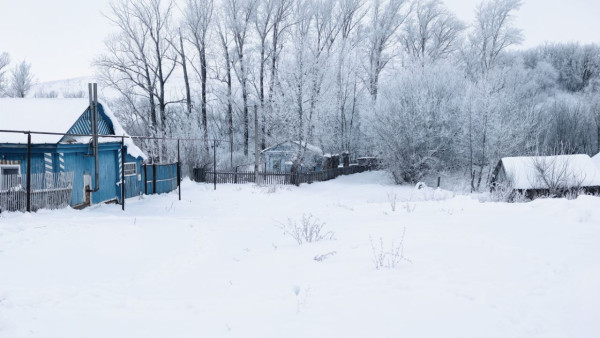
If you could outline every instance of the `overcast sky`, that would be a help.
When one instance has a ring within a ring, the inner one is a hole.
[[[108,0],[52,0],[0,0],[0,52],[5,51],[9,53],[13,61],[25,59],[32,64],[33,71],[38,81],[42,82],[91,75],[93,71],[90,64],[94,57],[102,51],[104,39],[113,28],[109,24],[100,12],[107,12]],[[525,39],[523,47],[535,46],[547,41],[574,42],[600,42],[600,0],[524,0],[523,5],[517,16],[517,26],[523,30]],[[474,8],[481,0],[445,0],[446,5],[461,19],[468,23],[472,23]]]

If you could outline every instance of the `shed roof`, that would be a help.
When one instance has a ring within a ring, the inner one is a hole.
[[[556,156],[514,157],[507,157],[502,159],[501,163],[514,189],[544,189],[548,187],[543,178],[558,182],[565,186],[571,186],[593,187],[600,186],[600,169],[588,155],[560,155]]]
[[[85,112],[89,106],[89,99],[75,98],[1,98],[0,103],[0,129],[49,132],[60,133],[67,133],[76,122]],[[111,123],[115,135],[123,135],[128,136],[115,116],[106,105],[99,103],[104,113]],[[20,144],[27,143],[27,137],[22,134],[14,133],[0,133],[0,143],[15,143]],[[42,143],[55,144],[61,142],[64,136],[56,135],[32,134],[32,143]],[[124,139],[128,149],[128,153],[135,157],[147,158],[131,139]],[[70,137],[71,142],[82,143],[89,143],[90,137]],[[115,138],[99,138],[100,143],[115,142]]]
[[[317,153],[322,155],[323,153],[322,149],[318,147],[308,143],[304,142],[302,142],[302,147],[306,146],[306,149],[311,152]],[[265,149],[260,152],[262,153],[267,152],[272,150],[282,145],[287,143],[291,143],[295,145],[295,146],[299,146],[300,142],[299,141],[289,140],[290,141],[285,141],[271,147]]]

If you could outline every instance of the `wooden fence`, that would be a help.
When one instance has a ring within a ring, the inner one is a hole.
[[[30,200],[31,210],[36,211],[40,209],[57,209],[66,207],[70,205],[72,192],[73,172],[63,172],[59,173],[45,173],[31,174]],[[27,210],[27,183],[26,176],[14,175],[2,175],[2,180],[0,183],[0,212],[7,211],[21,211],[23,212]]]
[[[261,184],[298,185],[306,183],[320,182],[330,180],[342,175],[348,175],[363,172],[371,169],[367,166],[349,166],[327,170],[293,174],[289,172],[259,172],[259,180]],[[215,183],[222,184],[228,183],[232,184],[255,183],[255,173],[251,171],[224,171],[220,172],[206,171],[201,168],[194,168],[193,173],[193,180],[197,182]]]

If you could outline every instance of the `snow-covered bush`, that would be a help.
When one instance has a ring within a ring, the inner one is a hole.
[[[396,205],[398,197],[396,193],[394,192],[389,192],[387,195],[387,199],[390,205],[392,212],[395,212],[396,208]]]
[[[404,239],[406,228],[404,228],[401,239],[397,243],[394,239],[388,247],[384,243],[383,238],[380,237],[378,242],[374,242],[372,236],[370,239],[372,250],[372,258],[376,269],[379,270],[385,268],[392,269],[396,267],[401,261],[406,261],[411,262],[403,255],[404,245]]]
[[[281,223],[279,227],[283,230],[285,235],[291,236],[299,245],[325,240],[331,240],[334,236],[334,232],[330,231],[324,231],[325,224],[311,214],[303,214],[300,221],[295,221],[289,218],[287,224]]]
[[[461,97],[464,89],[463,78],[457,74],[455,69],[444,65],[432,65],[426,68],[415,66],[398,75],[390,86],[383,90],[377,107],[374,125],[377,136],[377,143],[386,168],[391,172],[397,183],[415,183],[432,172],[452,164],[457,157],[455,153],[461,149],[457,144],[457,136],[460,131]]]

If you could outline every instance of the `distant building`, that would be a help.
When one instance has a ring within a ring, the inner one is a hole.
[[[95,168],[90,137],[31,134],[31,174],[44,174],[50,177],[57,173],[72,173],[72,191],[70,205],[74,206],[120,200],[121,196],[121,170],[125,171],[126,197],[136,196],[144,190],[140,168],[146,156],[130,139],[125,139],[126,162],[121,164],[121,140],[117,138],[99,138],[99,190],[95,192],[86,192],[86,188],[94,187]],[[37,131],[76,134],[91,134],[91,128],[89,104],[88,99],[0,99],[0,129],[9,130]],[[27,134],[5,133],[0,132],[0,194],[14,188],[20,180],[7,180],[8,176],[24,178],[27,170]],[[98,107],[99,116],[98,129],[100,135],[127,135],[113,114],[99,102]]]
[[[283,172],[287,172],[291,171],[292,164],[301,147],[306,148],[303,160],[301,164],[300,171],[318,171],[322,170],[323,160],[323,152],[320,148],[303,142],[301,146],[299,141],[287,141],[262,150],[261,154],[266,164],[267,171]]]
[[[590,193],[600,193],[600,169],[588,155],[559,155],[554,156],[512,157],[507,157],[500,160],[494,171],[490,182],[492,190],[507,189],[524,194],[530,198],[542,195],[552,195],[561,196],[571,191],[580,189]]]

